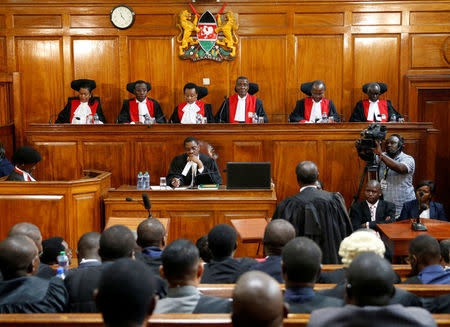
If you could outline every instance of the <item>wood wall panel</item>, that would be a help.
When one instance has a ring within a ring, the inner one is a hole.
[[[135,163],[137,165],[134,170],[130,166],[130,170],[134,173],[133,177],[135,182],[133,185],[137,182],[137,173],[140,171],[144,172],[149,171],[150,175],[150,179],[151,185],[159,185],[160,177],[167,176],[168,170],[170,165],[170,161],[168,161],[166,156],[162,155],[167,152],[167,147],[165,143],[155,142],[137,142],[135,145],[135,149],[134,154],[136,157]],[[175,154],[179,152],[171,152]]]
[[[145,14],[141,15],[137,15],[135,18],[135,22],[133,27],[144,28],[173,28],[178,23],[177,19],[178,19],[176,15],[172,14]]]
[[[288,23],[288,16],[284,13],[268,13],[264,14],[246,13],[239,13],[239,21],[242,27],[286,27]]]
[[[435,12],[411,12],[410,15],[410,25],[450,25],[450,12],[448,11],[437,11]]]
[[[70,18],[70,27],[73,28],[105,28],[112,27],[112,24],[110,20],[110,16],[108,15],[71,15]]]
[[[399,80],[400,40],[399,35],[382,35],[378,36],[372,35],[360,35],[354,37],[354,55],[353,59],[354,81],[353,80],[354,90],[353,99],[352,103],[356,104],[357,101],[367,97],[362,91],[361,86],[370,82],[380,82],[382,81],[388,85],[388,90],[381,98],[392,100],[393,105],[397,110],[399,102]]]
[[[15,28],[62,28],[62,20],[61,15],[13,15],[13,23]]]
[[[411,68],[450,68],[450,63],[445,59],[450,60],[450,34],[433,35],[425,34],[421,35],[420,34],[411,36]]]
[[[261,141],[257,142],[258,141],[247,141],[249,142],[242,141],[233,142],[233,160],[237,162],[259,162],[263,161],[263,145]]]
[[[6,43],[6,38],[4,37],[0,37],[0,72],[6,72],[7,70],[7,63],[6,48],[7,50]]]
[[[175,61],[173,48],[175,44],[174,38],[170,37],[156,37],[154,38],[130,38],[128,42],[129,59],[130,81],[143,80],[151,83],[152,89],[148,96],[157,100],[161,105],[166,117],[170,117],[173,110],[174,94],[181,90],[174,90],[172,82],[174,75],[174,61]],[[134,96],[127,92],[125,98],[130,98]],[[127,85],[122,85],[121,89],[125,90]],[[185,80],[184,79],[177,75],[177,79]]]
[[[370,13],[364,12],[355,12],[352,17],[353,19],[353,25],[401,25],[401,12],[378,12],[374,13],[374,12]]]
[[[25,126],[30,122],[46,122],[63,108],[64,99],[62,86],[63,78],[62,45],[61,39],[55,39],[39,38],[19,38],[15,40],[17,69],[21,74],[21,85],[23,106],[25,110],[23,117],[23,125]]]
[[[294,20],[294,26],[344,26],[344,13],[295,13]]]
[[[167,211],[168,216],[163,217],[166,218],[170,218],[169,237],[169,243],[177,238],[172,238],[176,235],[183,235],[183,238],[190,239],[193,243],[199,238],[207,234],[211,228],[217,224],[216,220],[214,216],[214,211],[200,211],[186,212],[186,210],[182,210],[178,211],[174,210],[169,210],[171,211]],[[196,228],[192,228],[193,225]]]
[[[6,22],[5,22],[6,20],[5,15],[0,15],[0,29],[5,28],[6,26]]]
[[[96,80],[97,87],[93,94],[101,96],[103,111],[108,122],[115,122],[120,110],[119,106],[120,102],[120,93],[118,87],[120,79],[118,42],[117,38],[107,38],[103,39],[75,39],[72,41],[73,55],[73,79],[87,78]]]
[[[88,232],[101,230],[100,208],[99,208],[97,203],[98,199],[95,195],[95,193],[88,192],[84,193],[76,194],[72,196],[72,201],[76,218],[69,222],[71,226],[69,227],[73,231],[70,235],[82,235]],[[71,243],[74,244],[79,241],[76,239]]]
[[[273,114],[282,112],[282,108],[286,108],[286,98],[279,94],[286,94],[286,38],[283,36],[274,36],[272,37],[241,37],[241,43],[240,74],[249,78],[250,82],[258,83],[260,91],[256,94],[258,98],[262,99],[265,111],[269,116],[269,122]],[[229,78],[234,81],[236,78]]]
[[[342,96],[343,74],[343,35],[332,35],[328,36],[318,35],[300,35],[296,37],[297,48],[296,46],[296,65],[295,69],[296,77],[296,88],[298,95],[298,100],[306,96],[300,90],[300,84],[307,82],[311,82],[315,80],[323,80],[326,86],[325,96],[333,101],[337,109],[338,113],[342,113]],[[296,102],[290,100],[290,113],[294,110]]]
[[[10,99],[9,93],[10,95],[10,89],[7,83],[0,83],[0,125],[5,125],[9,124],[12,120],[12,118],[10,114],[11,110]]]

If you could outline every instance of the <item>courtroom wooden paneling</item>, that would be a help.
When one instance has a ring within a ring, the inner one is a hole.
[[[3,143],[3,145],[5,149],[5,154],[8,159],[11,160],[11,157],[14,151],[14,136],[13,125],[9,124],[7,125],[0,126],[0,143]]]
[[[4,37],[0,37],[0,72],[6,72],[7,70],[6,51],[6,38]],[[1,17],[0,16],[0,21],[1,21]],[[1,25],[1,22],[0,23]]]
[[[450,63],[450,46],[449,42],[450,34],[416,34],[411,37],[412,56],[411,61],[411,66],[414,68],[448,68]]]
[[[157,142],[150,141],[146,142],[136,142],[135,147],[133,152],[135,156],[134,162],[135,166],[128,167],[136,176],[133,176],[131,185],[137,182],[137,174],[141,171],[143,172],[148,171],[150,175],[150,183],[153,185],[159,185],[160,178],[167,175],[168,168],[170,165],[171,161],[163,154],[167,152],[167,146],[165,142]]]

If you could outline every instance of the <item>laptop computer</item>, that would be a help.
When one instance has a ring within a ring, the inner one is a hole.
[[[270,189],[271,185],[271,162],[227,162],[227,189]]]

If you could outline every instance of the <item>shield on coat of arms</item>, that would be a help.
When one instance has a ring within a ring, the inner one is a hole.
[[[198,22],[197,27],[201,30],[197,34],[197,38],[201,47],[207,53],[213,48],[216,43],[217,39],[217,34],[215,31],[217,27],[217,23],[215,18],[210,11],[205,11],[207,12],[203,13]]]

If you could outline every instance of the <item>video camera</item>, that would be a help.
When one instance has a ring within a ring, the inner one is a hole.
[[[377,146],[375,141],[377,140],[381,142],[383,140],[386,138],[387,131],[387,127],[382,125],[376,124],[372,124],[367,127],[367,129],[362,130],[361,133],[362,138],[361,138],[359,146],[361,150],[370,149],[374,148]]]

